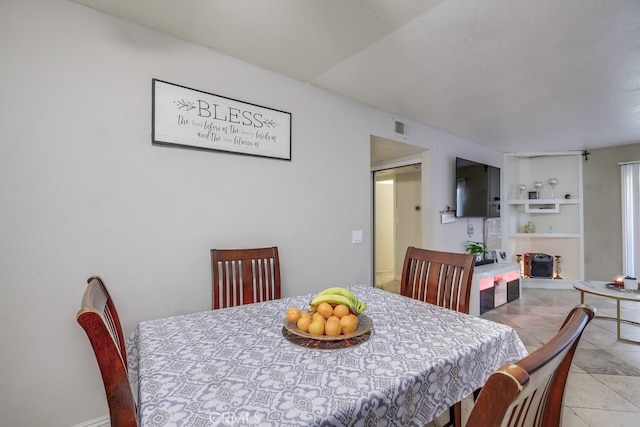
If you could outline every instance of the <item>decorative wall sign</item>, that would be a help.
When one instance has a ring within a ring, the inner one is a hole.
[[[284,112],[212,94],[159,80],[153,78],[152,143],[193,147],[266,157],[291,160],[291,114]]]

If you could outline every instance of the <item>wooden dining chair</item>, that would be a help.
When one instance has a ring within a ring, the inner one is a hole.
[[[408,247],[405,255],[400,284],[400,293],[405,296],[464,313],[469,313],[469,303],[475,256],[470,254],[443,252],[412,247]]]
[[[137,410],[135,401],[128,377],[128,369],[125,344],[119,317],[114,304],[101,278],[97,276],[88,278],[88,285],[85,291],[76,319],[85,331],[92,346],[101,374],[109,408],[111,426],[121,426],[126,427],[137,426]]]
[[[281,286],[279,257],[277,247],[270,247],[266,248],[234,249],[211,249],[212,271],[212,307],[215,309],[271,300],[281,298]]]
[[[493,373],[483,387],[472,409],[466,427],[507,426],[527,426],[556,427],[561,425],[562,421],[563,402],[566,383],[573,357],[584,329],[595,315],[596,309],[592,306],[581,304],[571,310],[558,333],[549,341],[528,356],[513,364],[505,365]]]
[[[405,296],[464,313],[469,314],[470,296],[475,257],[473,254],[455,253],[430,250],[412,247],[408,247],[405,255],[400,284],[400,293]],[[462,404],[459,402],[450,408],[450,421],[447,426],[462,427]]]

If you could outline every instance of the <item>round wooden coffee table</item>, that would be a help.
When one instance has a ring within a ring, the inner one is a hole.
[[[615,320],[617,323],[617,339],[621,341],[640,344],[640,341],[622,337],[620,324],[624,323],[636,326],[640,326],[639,322],[621,318],[621,301],[629,301],[640,302],[640,291],[628,290],[616,287],[611,283],[596,281],[581,282],[573,283],[573,287],[581,292],[581,303],[584,304],[584,295],[586,293],[616,300],[617,313],[615,317],[601,316],[597,315],[596,318],[600,318],[610,320]]]

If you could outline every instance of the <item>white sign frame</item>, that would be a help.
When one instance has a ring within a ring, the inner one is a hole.
[[[152,144],[180,146],[287,160],[291,161],[291,113],[236,100],[156,79],[152,79]]]
[[[498,249],[496,250],[497,262],[500,263],[510,263],[510,257],[507,251],[503,249]]]

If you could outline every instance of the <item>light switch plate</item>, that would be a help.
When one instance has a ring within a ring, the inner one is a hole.
[[[357,244],[361,244],[363,241],[363,234],[362,230],[353,230],[352,233],[352,243]]]

